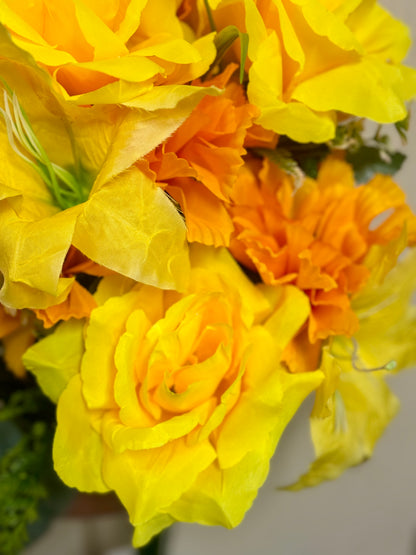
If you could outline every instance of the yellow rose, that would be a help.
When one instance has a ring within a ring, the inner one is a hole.
[[[234,527],[240,522],[266,477],[270,459],[283,430],[306,395],[321,383],[321,371],[292,375],[279,363],[281,350],[304,322],[308,312],[308,303],[303,294],[291,287],[279,288],[274,310],[262,292],[249,281],[226,251],[200,248],[192,254],[192,288],[184,295],[144,286],[130,286],[116,277],[104,278],[95,296],[99,306],[92,313],[84,331],[80,322],[63,323],[57,331],[28,350],[24,358],[25,365],[35,373],[44,391],[58,402],[57,414],[58,422],[54,445],[54,467],[64,482],[83,491],[115,491],[127,509],[135,529],[134,544],[141,545],[176,520]]]
[[[288,136],[299,142],[324,142],[334,137],[338,111],[371,119],[381,123],[391,123],[402,119],[407,115],[404,103],[416,94],[416,71],[401,65],[410,45],[409,30],[375,2],[340,0],[259,0],[212,1],[214,19],[219,30],[233,23],[249,35],[247,70],[249,79],[247,92],[249,102],[261,108],[261,114],[257,121],[263,127]]]
[[[176,0],[138,0],[103,2],[96,0],[54,0],[50,1],[36,0],[31,2],[4,0],[0,7],[0,21],[10,32],[15,44],[33,56],[39,66],[46,69],[55,80],[62,92],[81,104],[118,103],[145,93],[155,85],[166,85],[171,86],[188,82],[206,72],[215,57],[215,50],[212,34],[196,39],[191,28],[180,20],[176,13],[179,6]]]

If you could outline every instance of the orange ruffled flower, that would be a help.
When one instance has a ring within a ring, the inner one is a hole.
[[[367,281],[372,270],[370,258],[366,258],[372,248],[378,245],[388,248],[392,241],[398,240],[406,226],[409,244],[416,242],[416,219],[405,202],[405,195],[389,176],[377,175],[366,185],[355,187],[352,168],[343,161],[330,157],[322,165],[316,181],[307,177],[300,189],[295,190],[294,180],[276,165],[268,161],[251,160],[242,170],[232,193],[233,206],[230,211],[236,230],[231,243],[231,253],[247,267],[258,272],[265,283],[275,285],[293,283],[309,296],[311,308],[307,331],[297,337],[291,359],[296,358],[295,367],[306,369],[300,353],[312,343],[309,362],[318,358],[320,340],[339,334],[350,336],[358,329],[358,320],[351,307],[350,298],[360,291]],[[386,218],[380,224],[374,219],[382,215]]]
[[[244,146],[248,128],[252,126],[253,119],[258,115],[258,109],[247,103],[242,87],[236,83],[226,84],[237,66],[232,63],[223,74],[204,84],[225,87],[223,94],[217,97],[207,96],[201,101],[188,118],[173,135],[146,156],[153,177],[180,205],[186,219],[188,240],[216,246],[228,245],[233,228],[230,217],[223,203],[228,202],[230,192],[239,170],[243,163],[242,155],[246,153]]]

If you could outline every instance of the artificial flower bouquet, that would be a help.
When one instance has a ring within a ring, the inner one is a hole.
[[[133,545],[141,546],[176,521],[233,527],[240,523],[268,474],[269,463],[284,429],[308,394],[316,396],[310,422],[316,460],[291,488],[298,489],[331,479],[371,456],[376,442],[399,408],[385,377],[416,362],[415,309],[410,305],[416,282],[416,219],[392,176],[405,157],[390,149],[382,124],[390,124],[405,139],[408,113],[406,103],[416,95],[416,72],[402,63],[410,44],[407,28],[373,0],[52,0],[0,1],[0,273],[0,335],[2,343],[0,437],[0,552],[9,555],[19,552],[46,504],[65,498],[71,487],[82,492],[115,493],[127,511],[133,528]],[[366,120],[378,123],[370,134]]]

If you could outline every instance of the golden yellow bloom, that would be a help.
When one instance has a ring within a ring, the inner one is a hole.
[[[178,0],[136,0],[104,2],[97,0],[35,0],[29,3],[23,1],[3,0],[0,9],[0,21],[10,32],[15,44],[32,55],[38,65],[48,71],[66,97],[71,97],[80,104],[119,103],[136,97],[151,90],[154,85],[164,85],[170,87],[188,82],[206,72],[215,56],[212,34],[196,39],[192,29],[177,17]]]
[[[304,295],[292,287],[281,287],[273,307],[260,290],[249,281],[225,250],[201,248],[192,252],[192,286],[185,295],[122,282],[118,276],[104,278],[95,296],[99,307],[92,312],[84,333],[79,322],[62,323],[56,332],[29,349],[24,358],[26,366],[35,373],[44,391],[58,403],[58,426],[54,444],[54,465],[63,482],[84,491],[115,491],[128,510],[132,524],[136,527],[134,545],[141,545],[175,520],[233,527],[240,522],[266,477],[270,458],[284,428],[306,395],[318,386],[322,379],[321,371],[292,375],[279,362],[282,349],[302,324],[308,313],[308,303]]]
[[[1,60],[0,74],[11,89],[5,91],[0,106],[4,115],[0,117],[0,270],[4,277],[0,298],[5,305],[16,307],[44,308],[64,301],[74,278],[61,277],[63,262],[71,244],[93,261],[131,278],[161,287],[184,288],[189,266],[184,222],[167,196],[133,165],[136,161],[172,133],[186,118],[208,89],[188,87],[187,98],[171,98],[172,109],[149,113],[122,107],[98,106],[83,108],[62,103],[49,86],[48,76],[31,64],[29,58],[13,45],[4,33],[0,34],[0,45],[20,62]]]
[[[267,129],[271,129],[301,142],[324,142],[334,137],[338,112],[364,117],[383,123],[398,121],[407,116],[404,101],[416,95],[416,72],[400,64],[410,45],[408,30],[402,23],[396,20],[376,2],[340,0],[336,2],[320,0],[256,0],[210,1],[214,9],[214,19],[219,30],[231,24],[248,33],[249,38],[247,70],[249,79],[248,100],[262,110],[257,122]]]

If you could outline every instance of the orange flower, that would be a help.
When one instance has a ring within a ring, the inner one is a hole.
[[[33,328],[33,318],[28,311],[8,309],[0,304],[0,337],[4,350],[4,359],[8,369],[10,369],[16,377],[21,378],[25,377],[26,371],[22,362],[22,354],[31,346],[35,339]]]
[[[156,181],[180,204],[185,216],[188,232],[188,240],[216,246],[228,245],[233,228],[230,218],[224,206],[224,202],[228,202],[231,188],[243,163],[242,155],[246,153],[244,143],[247,132],[258,112],[255,107],[247,103],[242,87],[235,82],[227,83],[237,66],[231,64],[222,75],[202,84],[225,87],[222,95],[217,97],[206,96],[198,105],[188,118],[173,135],[146,156],[151,171]]]
[[[314,344],[332,335],[343,334],[350,336],[358,329],[358,320],[351,307],[350,298],[360,291],[369,278],[372,269],[369,254],[376,245],[387,247],[394,241],[399,239],[406,225],[409,243],[416,242],[416,219],[405,202],[404,194],[389,176],[376,175],[367,185],[355,187],[352,169],[347,163],[330,157],[322,165],[317,180],[306,178],[302,186],[296,192],[293,179],[267,160],[252,160],[242,170],[232,193],[233,206],[230,211],[236,230],[231,243],[231,251],[239,261],[249,268],[258,272],[265,283],[275,285],[292,283],[309,295],[311,310],[306,336],[300,335],[292,346],[289,358],[295,368],[305,369],[305,358],[300,351],[305,351],[305,341]],[[320,352],[315,344],[312,357],[315,361]],[[375,218],[385,216],[384,221],[379,224]]]

